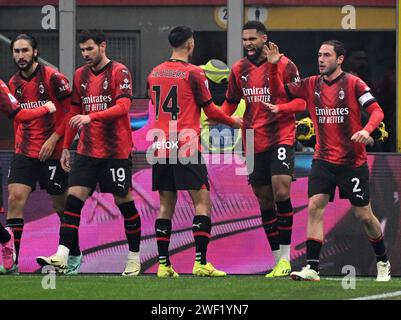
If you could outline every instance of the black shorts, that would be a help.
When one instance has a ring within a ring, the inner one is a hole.
[[[83,186],[95,190],[98,183],[99,183],[100,191],[104,193],[111,193],[115,195],[123,197],[127,195],[132,186],[132,158],[124,159],[115,159],[111,158],[107,159],[102,159],[84,156],[76,153],[69,177],[69,187],[78,186]]]
[[[170,191],[174,192],[178,190],[198,190],[205,189],[210,190],[207,168],[204,163],[193,164],[195,163],[181,164],[179,161],[175,164],[166,163],[166,164],[157,163],[152,165],[152,191]]]
[[[17,183],[23,184],[31,187],[33,192],[35,189],[38,181],[41,189],[45,189],[51,195],[59,195],[64,194],[67,188],[68,174],[62,168],[59,159],[50,159],[43,162],[35,158],[31,158],[21,154],[15,154],[11,163],[8,179],[8,184]]]
[[[359,167],[355,167],[333,164],[322,160],[314,159],[312,163],[312,167],[308,181],[308,196],[309,198],[317,194],[326,194],[330,195],[330,201],[333,201],[336,187],[339,186],[340,196],[341,199],[349,199],[352,205],[360,207],[368,205],[370,201],[369,178],[369,170],[366,163]]]
[[[252,166],[252,160],[248,158],[247,160],[248,176],[248,182],[253,186],[271,185],[271,177],[275,175],[287,175],[292,177],[294,172],[295,156],[295,151],[293,146],[285,145],[278,145],[264,152],[254,154],[253,167]]]

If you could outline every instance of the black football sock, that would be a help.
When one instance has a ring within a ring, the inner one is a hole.
[[[66,203],[65,208],[62,219],[62,222],[60,226],[60,237],[59,244],[64,246],[71,250],[73,247],[74,249],[78,240],[78,233],[80,222],[81,211],[84,205],[84,202],[78,198],[72,195],[68,195],[66,199]]]
[[[7,243],[9,240],[10,242],[11,236],[8,231],[4,228],[2,224],[0,222],[0,243]]]
[[[192,228],[195,241],[196,253],[196,261],[206,265],[207,261],[206,257],[207,253],[207,249],[210,237],[211,229],[211,221],[210,217],[203,215],[196,215],[193,220],[193,226]]]
[[[261,214],[263,227],[267,238],[271,249],[272,251],[276,251],[280,249],[279,233],[277,228],[277,224],[278,220],[276,215],[276,211],[275,209],[272,209],[268,210],[261,210]]]
[[[128,243],[129,247],[129,251],[134,252],[139,252],[140,247],[141,229],[141,219],[137,209],[136,209],[134,201],[130,201],[125,203],[119,204],[118,207],[120,211],[124,218],[124,224],[126,236]]]
[[[15,264],[18,265],[18,261],[20,249],[21,240],[23,231],[24,223],[24,219],[18,218],[14,219],[7,219],[6,226],[12,229],[14,236],[14,240],[16,255]]]
[[[376,261],[379,262],[379,261],[386,262],[388,261],[388,258],[385,245],[384,242],[384,238],[382,234],[381,236],[376,239],[373,239],[369,238],[369,240],[372,246],[376,256]]]
[[[307,264],[311,265],[311,269],[315,270],[317,273],[319,270],[319,265],[320,253],[323,242],[324,241],[322,241],[318,239],[308,238],[306,242],[307,254]]]
[[[280,202],[276,202],[277,207],[278,227],[279,234],[280,238],[280,244],[285,245],[290,245],[291,243],[292,230],[293,220],[293,208],[290,199]]]
[[[79,235],[77,235],[76,240],[75,238],[70,249],[69,255],[72,256],[80,256],[81,254],[80,248],[79,245]]]
[[[168,248],[169,248],[171,234],[172,228],[172,224],[170,219],[156,219],[155,226],[155,230],[158,250],[159,258],[159,263],[168,266],[170,265],[169,254]]]

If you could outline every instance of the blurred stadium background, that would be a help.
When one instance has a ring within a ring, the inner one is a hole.
[[[401,275],[401,218],[400,214],[401,164],[400,114],[397,110],[396,65],[400,66],[397,51],[399,40],[397,27],[398,11],[396,0],[315,1],[271,0],[145,0],[76,0],[0,0],[0,78],[7,81],[15,71],[7,40],[22,32],[28,32],[37,37],[41,56],[45,61],[58,67],[71,78],[75,68],[83,62],[73,40],[77,31],[88,28],[102,28],[108,37],[108,56],[127,65],[133,74],[134,84],[134,99],[131,112],[134,145],[133,178],[135,202],[143,217],[142,261],[145,273],[155,273],[157,260],[156,241],[152,230],[158,206],[157,194],[150,191],[150,167],[145,160],[145,151],[149,144],[145,139],[151,112],[146,95],[146,78],[152,67],[169,57],[168,32],[176,25],[189,25],[195,30],[196,48],[192,63],[202,65],[211,59],[219,59],[229,64],[242,56],[240,20],[259,20],[267,25],[270,39],[280,44],[280,49],[296,63],[303,77],[317,73],[316,53],[322,41],[334,38],[343,41],[349,50],[349,57],[344,69],[357,73],[369,84],[384,110],[386,127],[389,137],[380,143],[382,152],[369,155],[373,207],[382,224],[394,275]],[[272,267],[273,262],[261,225],[258,207],[244,176],[235,176],[234,171],[237,166],[234,160],[232,165],[209,165],[213,203],[213,235],[209,252],[216,266],[232,274],[262,274]],[[85,205],[80,236],[84,257],[82,273],[120,273],[124,265],[127,248],[123,231],[123,221],[109,196],[96,193]],[[357,222],[347,201],[340,200],[337,195],[335,202],[329,206],[326,215],[326,244],[322,253],[322,274],[340,276],[343,265],[355,265],[358,275],[373,275],[375,271],[374,255],[360,226]],[[25,229],[19,268],[21,272],[38,272],[35,256],[53,253],[58,241],[58,221],[45,192],[37,191],[31,195],[25,214]],[[298,152],[296,160],[296,181],[292,189],[293,204],[296,211],[293,236],[292,263],[296,269],[305,261],[305,242],[307,211],[307,177],[312,155]],[[190,198],[183,193],[179,199],[176,215],[173,221],[172,260],[178,272],[190,273],[194,253],[191,230],[192,211],[187,204]],[[6,177],[13,150],[13,137],[12,124],[4,117],[0,117],[0,162],[3,172],[3,198],[7,199]],[[228,8],[232,14],[229,21]]]

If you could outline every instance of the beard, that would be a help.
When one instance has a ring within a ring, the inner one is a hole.
[[[95,68],[101,63],[102,59],[101,57],[96,57],[96,58],[92,60],[92,67]]]
[[[250,55],[249,56],[249,51],[247,50],[245,50],[245,54],[248,59],[253,62],[255,62],[259,58],[263,51],[263,47],[256,49],[254,54]]]
[[[319,73],[322,75],[325,76],[329,76],[334,73],[337,69],[338,66],[336,65],[337,66],[333,66],[325,71]]]
[[[26,60],[20,61],[15,61],[14,59],[14,62],[20,71],[27,71],[31,68],[34,63],[35,62],[33,58],[31,60],[25,61]],[[21,66],[20,63],[21,62],[25,62],[25,65]]]

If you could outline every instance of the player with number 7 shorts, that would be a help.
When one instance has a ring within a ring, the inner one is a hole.
[[[61,155],[66,120],[65,116],[71,101],[71,88],[67,79],[64,75],[52,67],[44,65],[38,62],[38,48],[36,39],[32,36],[27,34],[19,34],[12,41],[10,47],[14,61],[18,70],[9,81],[9,85],[11,92],[15,97],[23,110],[31,110],[38,109],[44,104],[50,101],[56,106],[56,112],[27,122],[14,122],[15,140],[15,153],[11,163],[8,179],[8,201],[7,226],[13,231],[16,253],[15,265],[9,269],[0,267],[0,274],[18,273],[19,254],[24,226],[24,216],[23,211],[28,200],[30,193],[34,191],[38,181],[41,188],[46,190],[51,198],[54,210],[60,217],[63,212],[67,187],[68,175],[61,167],[59,159]],[[79,246],[75,251],[80,255]]]
[[[9,90],[5,83],[0,79],[0,111],[8,116],[8,118],[14,120],[15,124],[24,124],[26,125],[30,122],[53,113],[56,112],[56,107],[50,100],[43,105],[32,109],[22,109],[19,103]],[[8,225],[5,229],[0,222],[0,240],[3,264],[1,268],[3,274],[14,274],[18,273],[18,267],[16,263],[16,254],[15,239],[13,229]]]

